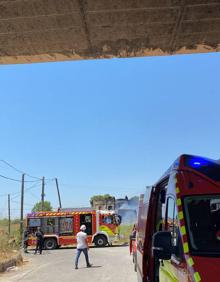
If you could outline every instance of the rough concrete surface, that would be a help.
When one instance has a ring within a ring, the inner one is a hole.
[[[33,252],[24,258],[29,261],[24,266],[0,275],[0,282],[13,282],[17,281],[28,282],[40,282],[44,281],[51,282],[61,282],[59,281],[68,282],[72,281],[83,282],[111,282],[137,282],[136,274],[133,269],[132,257],[130,257],[128,247],[124,247],[91,248],[89,252],[90,260],[93,264],[93,268],[86,268],[83,253],[80,258],[79,269],[75,271],[73,261],[76,251],[75,249],[62,249],[51,251],[44,251],[42,255],[34,255]]]
[[[53,61],[79,59],[120,57],[141,56],[218,51],[220,50],[220,0],[0,0],[0,63],[24,63],[46,61]]]

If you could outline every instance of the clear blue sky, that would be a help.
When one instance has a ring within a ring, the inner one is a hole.
[[[60,184],[63,206],[88,206],[91,194],[110,193],[118,197],[135,195],[143,191],[145,186],[154,183],[175,159],[179,154],[186,153],[202,155],[216,159],[220,158],[220,104],[219,79],[220,53],[211,54],[179,56],[79,61],[56,63],[0,66],[0,108],[1,150],[0,159],[4,159],[20,169],[37,176],[58,177]],[[17,193],[20,189],[20,183],[0,180],[0,217],[6,214],[7,200],[3,193]],[[40,185],[26,192],[25,205],[26,212],[40,197]],[[58,204],[54,182],[50,181],[46,187],[46,200],[50,200],[55,208]],[[20,179],[20,174],[0,163],[0,174]],[[12,204],[13,214],[18,214],[19,198],[15,198]],[[26,183],[26,188],[32,185]]]

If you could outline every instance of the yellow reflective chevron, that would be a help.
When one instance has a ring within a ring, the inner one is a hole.
[[[194,264],[194,262],[192,258],[190,258],[192,257],[188,258],[187,262],[190,267],[192,267]]]
[[[198,272],[195,272],[194,274],[194,278],[196,282],[200,282],[201,280],[201,278]]]
[[[181,199],[179,197],[177,200],[177,206],[181,206]]]
[[[178,213],[178,217],[180,221],[181,220],[183,219],[183,212],[182,211]]]
[[[183,245],[183,247],[184,253],[188,253],[189,251],[189,247],[187,242],[186,241]]]
[[[182,236],[186,234],[186,230],[185,226],[183,226],[180,228]]]
[[[100,231],[103,231],[107,233],[108,235],[113,236],[115,235],[113,231],[107,226],[103,225],[102,224],[99,228]]]

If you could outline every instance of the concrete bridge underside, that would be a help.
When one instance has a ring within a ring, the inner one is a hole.
[[[185,53],[213,52],[220,50],[220,0],[112,0],[0,0],[0,64],[23,63],[83,59],[144,56]]]

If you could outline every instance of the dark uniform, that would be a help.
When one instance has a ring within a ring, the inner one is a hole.
[[[44,236],[43,232],[39,229],[35,234],[35,235],[37,239],[35,253],[36,254],[39,249],[39,253],[42,254],[43,244],[44,240]]]
[[[27,253],[29,252],[27,250],[28,246],[28,241],[29,231],[27,230],[25,230],[23,234],[23,244],[24,252]]]

